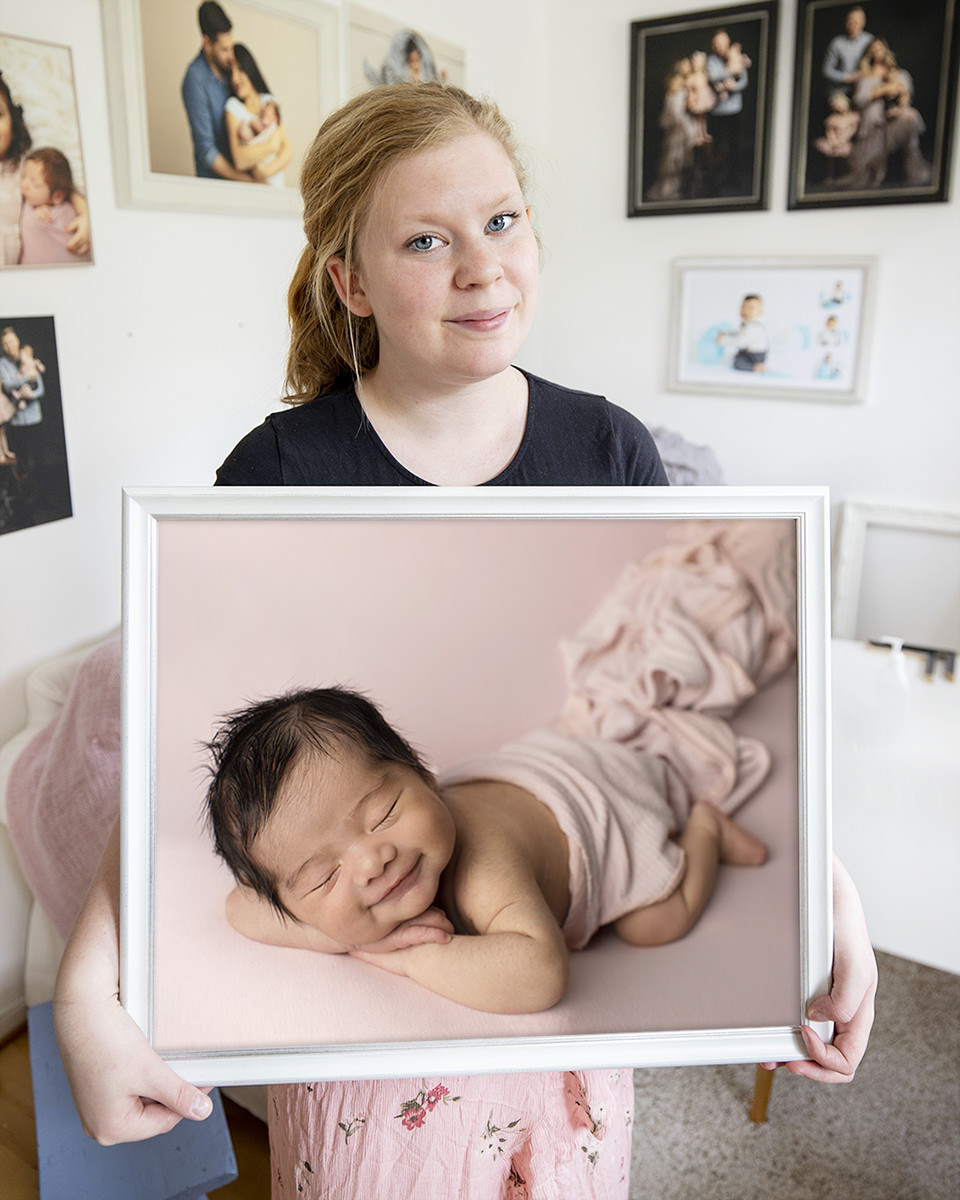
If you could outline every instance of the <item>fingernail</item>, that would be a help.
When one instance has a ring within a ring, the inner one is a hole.
[[[202,1119],[208,1116],[212,1110],[212,1102],[207,1095],[200,1093],[194,1100],[190,1112],[191,1117],[198,1119]]]

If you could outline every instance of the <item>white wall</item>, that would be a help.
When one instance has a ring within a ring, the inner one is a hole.
[[[957,203],[787,214],[785,201],[794,0],[782,4],[772,203],[769,213],[626,219],[628,27],[630,20],[704,6],[694,0],[515,0],[503,11],[476,0],[377,0],[371,7],[467,48],[468,87],[495,95],[534,151],[534,201],[547,250],[542,309],[523,363],[559,381],[604,392],[648,421],[681,430],[690,440],[713,445],[731,483],[828,483],[836,495],[937,507],[960,506],[956,460],[960,437],[954,346],[960,322],[960,224]],[[2,32],[72,46],[96,258],[93,268],[5,272],[0,280],[4,316],[52,314],[56,317],[74,518],[0,537],[0,740],[22,724],[22,679],[43,658],[106,632],[120,620],[119,492],[122,485],[205,484],[234,442],[274,406],[282,380],[286,337],[285,290],[302,242],[295,218],[249,218],[118,209],[114,197],[98,0],[5,0]],[[876,254],[881,266],[870,403],[854,407],[675,395],[664,391],[670,261],[679,255]],[[951,187],[958,195],[958,154]]]

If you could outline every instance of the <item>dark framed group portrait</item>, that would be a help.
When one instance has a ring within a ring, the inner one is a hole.
[[[631,24],[631,63],[628,216],[765,209],[768,203],[769,156],[778,10],[777,0],[636,22]]]
[[[907,6],[900,0],[800,0],[798,9],[793,124],[788,207],[797,208],[947,200],[958,70],[957,0],[928,0]]]

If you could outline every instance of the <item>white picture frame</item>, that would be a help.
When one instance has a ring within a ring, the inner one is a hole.
[[[298,183],[300,161],[325,116],[340,103],[339,12],[321,0],[230,0],[224,4],[236,43],[247,39],[265,77],[276,89],[282,117],[294,154],[283,175],[283,187],[197,177],[194,172],[189,127],[179,91],[185,69],[202,46],[194,0],[101,0],[101,7],[116,194],[119,206],[228,214],[299,215],[301,206]],[[144,21],[149,17],[164,33],[163,44],[145,57]]]
[[[194,1083],[229,1084],[600,1067],[787,1060],[807,1057],[798,1031],[811,998],[828,990],[832,957],[828,627],[829,504],[825,489],[699,488],[651,488],[127,489],[123,498],[123,751],[121,951],[121,1000],[162,1056]],[[556,692],[554,664],[530,672],[520,659],[556,649],[554,630],[577,626],[584,596],[602,596],[639,543],[714,529],[716,521],[788,521],[787,542],[796,542],[796,665],[774,685],[785,701],[768,725],[780,767],[770,860],[756,871],[727,868],[725,900],[680,943],[641,952],[603,931],[585,951],[574,953],[569,996],[546,1013],[508,1017],[475,1012],[354,959],[249,944],[225,922],[222,901],[232,884],[198,819],[205,785],[200,751],[218,715],[249,698],[328,672],[384,701],[390,719],[407,703],[399,726],[415,743],[423,705],[458,753],[477,735],[471,715],[508,729],[530,693],[536,707]],[[677,1021],[685,1006],[706,1004],[710,1013]],[[712,971],[731,982],[727,1001],[710,981]],[[773,889],[776,904],[750,893],[759,885]],[[205,902],[200,876],[211,880]],[[657,996],[658,977],[671,983]]]
[[[833,558],[832,634],[836,638],[853,639],[860,633],[863,593],[863,574],[870,536],[885,531],[916,536],[915,543],[936,539],[940,569],[938,576],[942,589],[939,607],[943,613],[929,611],[932,599],[929,587],[918,587],[917,580],[908,566],[903,581],[909,597],[909,606],[918,612],[918,622],[925,637],[933,630],[943,630],[936,640],[944,640],[949,645],[930,647],[956,651],[960,648],[955,641],[957,630],[946,628],[945,614],[953,613],[956,627],[960,586],[960,511],[906,506],[849,498],[840,503]],[[871,630],[870,637],[900,637],[908,642],[916,639],[916,631],[901,627]],[[887,607],[893,612],[903,608],[894,596]],[[932,551],[925,558],[935,557]]]
[[[667,387],[672,391],[734,397],[848,403],[860,403],[867,399],[876,261],[870,257],[768,258],[717,258],[674,260]],[[759,311],[745,309],[750,298],[760,299]]]
[[[352,2],[349,6],[348,55],[348,91],[352,97],[381,83],[410,79],[397,53],[397,42],[406,34],[417,47],[418,55],[427,62],[421,64],[424,80],[435,80],[463,88],[466,84],[466,52],[464,48],[437,36],[429,30],[408,24]]]

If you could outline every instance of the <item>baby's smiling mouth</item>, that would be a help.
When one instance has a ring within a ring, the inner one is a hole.
[[[385,901],[396,899],[417,882],[419,878],[422,859],[420,854],[411,868],[401,875],[375,903],[379,904]]]

